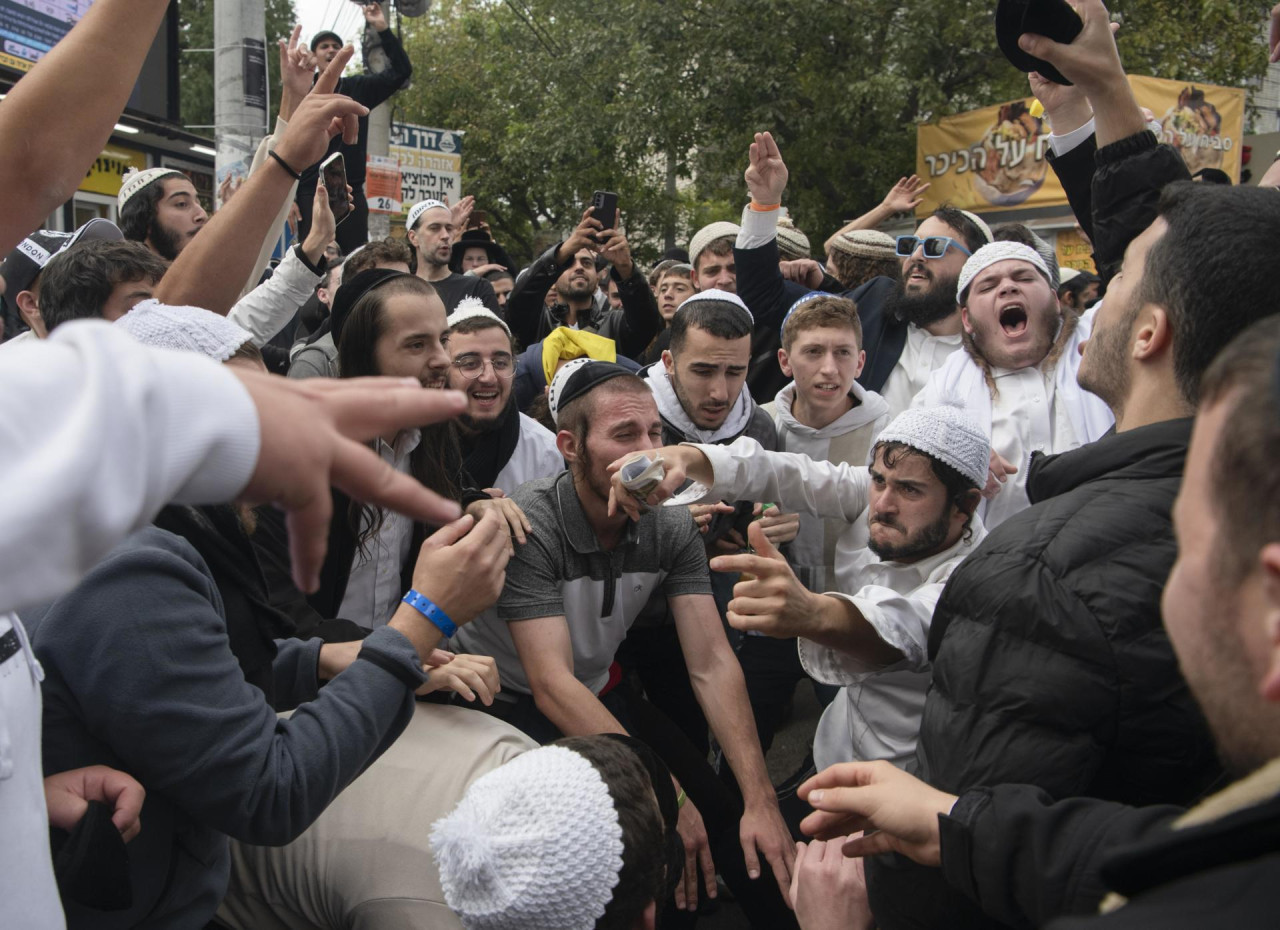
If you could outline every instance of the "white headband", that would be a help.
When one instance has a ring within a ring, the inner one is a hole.
[[[423,213],[429,210],[437,207],[449,210],[448,205],[437,199],[428,199],[415,204],[410,210],[406,219],[406,229],[413,230]]]
[[[499,317],[486,307],[480,299],[473,296],[468,296],[459,301],[452,314],[447,317],[447,325],[451,329],[466,319],[483,318],[489,320],[501,328],[511,337],[511,332],[507,324]]]
[[[975,277],[987,268],[1000,261],[1014,259],[1030,263],[1045,277],[1046,281],[1052,281],[1052,276],[1043,259],[1034,248],[1012,241],[1000,241],[987,244],[973,253],[964,264],[957,283],[957,303],[962,302],[962,297]]]
[[[527,752],[474,780],[454,811],[434,824],[429,838],[438,866],[445,901],[468,930],[592,930],[614,896],[623,863],[624,844],[618,814],[608,788],[597,769],[584,757],[563,746],[547,746]]]

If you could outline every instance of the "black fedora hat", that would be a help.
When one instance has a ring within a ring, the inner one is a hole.
[[[470,229],[464,231],[452,247],[450,269],[456,273],[462,273],[461,264],[462,256],[468,248],[479,247],[485,250],[490,263],[502,265],[514,277],[518,270],[505,249],[497,243],[483,229]]]
[[[996,31],[998,44],[1005,57],[1022,72],[1036,71],[1049,81],[1068,86],[1073,83],[1048,62],[1030,55],[1018,46],[1018,38],[1025,33],[1041,34],[1061,44],[1070,44],[1082,30],[1083,24],[1078,14],[1065,0],[999,0],[996,15]]]

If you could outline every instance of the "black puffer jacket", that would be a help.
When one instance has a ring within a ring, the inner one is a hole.
[[[1000,525],[950,578],[933,617],[929,647],[934,679],[926,702],[917,752],[918,775],[953,794],[981,784],[1023,783],[1035,785],[1056,798],[1087,796],[1130,804],[1185,803],[1201,795],[1220,775],[1208,729],[1182,678],[1160,615],[1160,597],[1176,553],[1170,511],[1180,483],[1192,422],[1181,418],[1114,434],[1072,452],[1033,459],[1027,489],[1035,506]],[[986,926],[986,921],[961,919],[967,901],[946,888],[938,873],[895,860],[867,865],[871,903],[882,928]],[[937,893],[922,893],[922,885],[936,886]]]
[[[949,881],[1011,927],[1053,930],[1182,930],[1186,928],[1274,928],[1280,894],[1280,763],[1278,759],[1191,812],[1172,806],[1133,807],[1082,797],[1057,802],[1029,786],[1007,785],[972,790],[961,796],[949,815],[940,818],[942,867]],[[1123,896],[1124,904],[1115,898],[1105,898],[1110,891]],[[1107,916],[1097,916],[1105,900]]]

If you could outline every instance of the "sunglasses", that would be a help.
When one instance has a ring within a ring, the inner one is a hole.
[[[922,238],[915,236],[899,236],[896,240],[896,255],[904,258],[911,257],[919,246],[923,248],[923,257],[927,259],[938,259],[943,257],[949,248],[953,247],[969,256],[972,252],[951,237],[933,236]]]

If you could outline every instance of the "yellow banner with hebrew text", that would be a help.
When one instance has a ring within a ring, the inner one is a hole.
[[[943,118],[936,123],[918,126],[916,174],[931,184],[916,215],[926,216],[943,203],[978,212],[1067,205],[1065,194],[1048,162],[1050,126],[1045,118],[1030,116],[1031,97]],[[1237,184],[1240,176],[1245,94],[1241,89],[1131,75],[1129,79],[1139,104],[1149,109],[1161,127],[1160,139],[1178,148],[1192,173],[1204,168],[1219,168]]]

